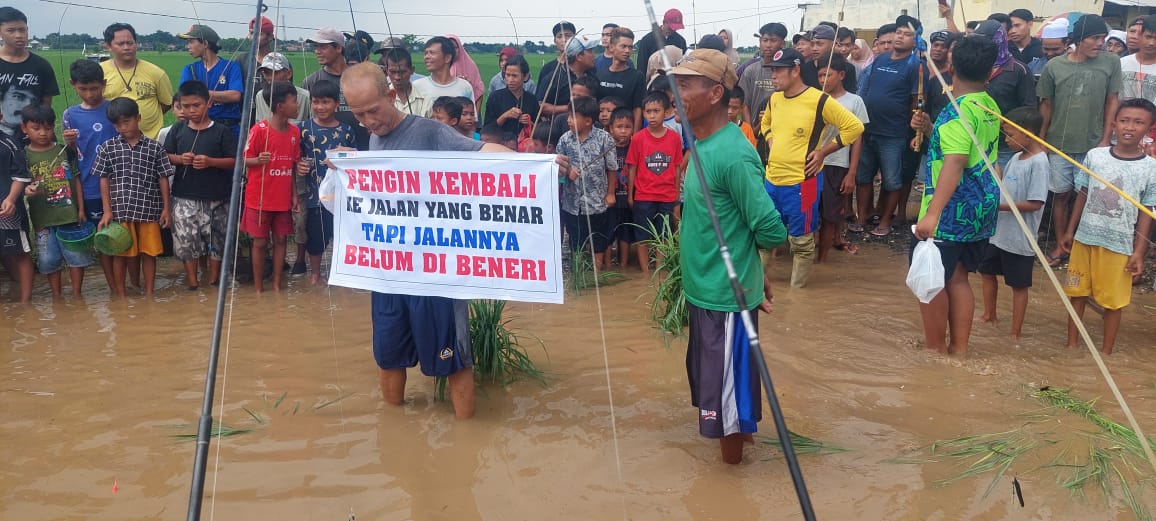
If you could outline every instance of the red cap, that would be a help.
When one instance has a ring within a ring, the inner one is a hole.
[[[275,33],[275,28],[273,22],[269,18],[262,16],[261,19],[261,28],[260,32],[272,35],[276,34]],[[256,19],[255,18],[250,21],[249,25],[249,29],[253,30]]]
[[[663,24],[667,26],[672,30],[677,31],[682,29],[685,27],[683,23],[683,16],[680,10],[676,9],[669,9],[665,14],[663,20]]]

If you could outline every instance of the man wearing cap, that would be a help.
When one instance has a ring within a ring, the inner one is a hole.
[[[664,16],[662,24],[659,28],[665,41],[665,45],[673,45],[685,52],[687,48],[686,40],[677,32],[684,28],[682,12],[677,9],[669,9]],[[651,55],[661,49],[655,34],[651,32],[637,42],[636,47],[638,53],[636,67],[640,70],[645,70]]]
[[[821,60],[828,60],[834,51],[836,31],[829,26],[820,24],[811,31],[812,37],[811,55],[810,59],[806,59],[800,70],[805,85],[819,89],[826,92],[828,88],[819,84],[818,77],[818,65]],[[844,61],[844,73],[843,88],[849,92],[857,92],[856,70],[855,66],[849,62]]]
[[[275,27],[271,19],[261,16],[258,28],[256,19],[252,19],[249,23],[249,39],[257,38],[257,54],[253,57],[248,50],[236,53],[231,60],[242,68],[246,90],[249,86],[249,82],[255,77],[257,84],[252,92],[256,92],[267,87],[256,71],[265,57],[272,49],[275,38]],[[245,45],[245,49],[250,48]]]
[[[314,37],[307,39],[306,43],[314,44],[314,54],[321,68],[303,80],[301,87],[308,91],[316,82],[324,80],[340,85],[341,81],[341,76],[348,66],[344,55],[345,35],[333,26],[319,28]],[[351,113],[342,93],[339,103],[338,111],[335,115],[336,119],[351,126],[354,130],[359,149],[364,149],[368,144],[369,135],[367,131],[358,125],[355,117]]]
[[[395,94],[394,103],[396,108],[406,114],[411,115],[422,116],[422,111],[428,101],[420,92],[414,90],[412,82],[418,79],[413,72],[414,68],[411,55],[406,48],[404,46],[384,49],[380,62],[388,76],[392,90]]]
[[[200,81],[208,87],[210,98],[208,117],[216,123],[229,127],[236,137],[239,133],[244,88],[244,73],[236,63],[219,57],[220,41],[218,34],[210,27],[202,25],[192,25],[189,30],[176,36],[186,41],[189,54],[198,60],[187,65],[181,70],[180,83],[193,80]]]
[[[507,87],[504,75],[506,61],[519,53],[515,48],[507,46],[500,50],[499,54],[499,72],[490,80],[488,89],[490,94]],[[536,85],[531,78],[528,77],[523,87],[526,92],[536,92]]]
[[[792,47],[806,58],[811,55],[813,33],[810,31],[806,31],[795,34],[792,38]]]
[[[463,97],[469,99],[474,99],[472,86],[468,80],[454,76],[450,70],[458,54],[457,44],[451,38],[436,36],[427,41],[425,46],[424,63],[429,74],[426,78],[413,82],[413,90],[425,101],[420,116],[431,117],[434,102],[441,97]]]
[[[404,51],[407,57],[407,60],[410,65],[410,72],[408,78],[411,83],[427,76],[413,72],[412,59],[410,52],[411,50],[400,37],[390,37],[379,44],[379,48],[374,52],[380,55],[378,62],[382,67],[387,67],[387,63],[386,54],[393,50]],[[394,81],[391,76],[391,82]]]
[[[1011,54],[1017,60],[1025,65],[1033,75],[1040,73],[1046,61],[1043,53],[1041,41],[1031,35],[1034,22],[1034,15],[1029,9],[1014,9],[1008,14],[1011,24],[1007,36]]]
[[[1069,21],[1065,18],[1061,18],[1052,21],[1045,25],[1041,32],[1041,46],[1045,61],[1045,63],[1068,52]],[[1038,76],[1042,71],[1042,67],[1040,71],[1035,73]]]
[[[141,133],[155,140],[163,124],[163,115],[171,108],[173,101],[173,90],[171,81],[163,69],[137,57],[137,39],[135,30],[130,24],[116,23],[107,27],[103,34],[105,46],[113,57],[101,63],[105,81],[104,98],[110,100],[123,96],[133,100],[138,104],[141,118],[140,125]]]
[[[880,196],[880,222],[869,232],[876,236],[890,235],[893,214],[913,180],[918,167],[918,154],[907,154],[912,136],[910,123],[921,89],[926,93],[929,85],[929,73],[914,52],[916,45],[916,34],[920,29],[920,22],[912,17],[903,15],[896,20],[890,52],[878,55],[864,71],[858,92],[868,110],[869,118],[863,138],[863,145],[857,177],[857,220],[849,229],[862,233],[869,217],[867,209],[873,195],[873,180],[877,172],[881,174],[883,191]]]
[[[556,60],[549,62],[543,66],[536,94],[541,104],[542,115],[551,117],[567,113],[570,108],[570,86],[580,77],[587,76],[597,82],[597,77],[594,72],[594,63],[595,57],[592,49],[598,45],[597,41],[571,34],[562,44],[563,54],[565,60],[564,65]],[[559,43],[559,37],[557,33],[554,40]],[[565,27],[560,35],[565,36]]]
[[[597,56],[595,62],[595,70],[600,71],[609,67],[613,60],[613,52],[611,48],[610,38],[613,30],[620,26],[614,23],[605,23],[602,29],[600,42],[603,49],[603,54]],[[630,67],[633,68],[633,63],[630,63]]]
[[[275,83],[293,84],[293,73],[291,63],[283,54],[275,52],[267,54],[258,70],[262,77],[264,83],[271,86]],[[297,124],[310,118],[311,106],[309,91],[295,86],[299,107],[298,114],[294,119],[290,119],[290,123]],[[271,114],[269,103],[269,91],[263,90],[258,93],[254,101],[255,115],[254,121],[261,121],[269,118]]]
[[[764,170],[760,159],[738,126],[730,123],[727,113],[729,94],[738,81],[732,64],[724,53],[713,50],[695,50],[670,71],[686,110],[684,123],[689,125],[694,135],[698,161],[690,161],[684,183],[684,201],[680,230],[682,243],[696,245],[683,250],[680,260],[689,312],[689,338],[686,363],[692,403],[698,410],[700,436],[719,440],[724,463],[741,464],[743,444],[750,441],[762,416],[760,378],[752,357],[747,332],[740,316],[741,308],[729,288],[729,282],[703,194],[709,193],[739,282],[744,292],[746,310],[771,312],[772,288],[764,273],[758,250],[775,248],[786,240],[786,231],[776,207],[763,192],[761,178]],[[705,185],[700,182],[697,164],[701,163]],[[757,313],[750,316],[757,334]]]
[[[783,49],[787,32],[786,28],[782,23],[773,22],[762,26],[758,35],[761,63],[749,66],[737,83],[746,96],[744,101],[749,113],[743,118],[747,121],[760,121],[768,101],[774,90],[773,84],[771,80],[771,63],[775,54]]]
[[[1071,26],[1070,41],[1076,47],[1069,54],[1049,60],[1041,74],[1036,91],[1040,99],[1039,109],[1044,118],[1040,136],[1064,153],[1081,163],[1088,149],[1108,146],[1112,135],[1113,121],[1119,101],[1118,94],[1122,87],[1122,70],[1119,56],[1101,51],[1109,29],[1104,19],[1096,15],[1083,15]],[[1048,189],[1054,194],[1053,218],[1056,236],[1063,237],[1068,229],[1069,210],[1077,167],[1057,155],[1050,155],[1049,160],[1052,171]],[[1050,265],[1057,266],[1063,263],[1063,253],[1058,244],[1049,257]]]
[[[771,148],[765,172],[765,189],[779,211],[787,228],[793,259],[791,286],[798,288],[806,286],[812,269],[816,251],[816,232],[820,225],[819,205],[824,184],[823,163],[826,157],[858,139],[863,131],[863,123],[852,113],[826,94],[805,84],[802,78],[802,66],[808,61],[794,48],[778,51],[770,63],[775,91],[761,120],[760,131]],[[835,138],[825,143],[820,141],[828,124],[839,130]]]

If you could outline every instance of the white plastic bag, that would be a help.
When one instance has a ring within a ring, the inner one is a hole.
[[[944,287],[945,279],[945,272],[940,253],[933,240],[929,237],[916,245],[913,252],[909,270],[906,280],[906,284],[920,301],[925,304],[930,303]]]
[[[338,189],[338,180],[339,174],[344,174],[334,169],[330,169],[326,176],[321,180],[318,191],[319,197],[319,201],[323,207],[331,213],[335,213],[334,208],[334,204],[336,193]]]

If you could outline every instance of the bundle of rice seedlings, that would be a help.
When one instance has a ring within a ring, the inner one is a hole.
[[[672,231],[669,219],[664,217],[660,231],[651,223],[647,223],[648,231],[653,239],[644,242],[655,254],[658,260],[652,278],[657,283],[655,296],[651,304],[652,318],[662,331],[678,336],[684,333],[689,324],[689,314],[681,277],[679,234]]]
[[[503,317],[506,302],[501,300],[471,300],[470,305],[470,331],[474,362],[473,369],[476,382],[480,384],[487,383],[496,384],[504,388],[524,377],[546,386],[545,375],[534,363],[520,343],[520,337],[509,327],[512,320]],[[445,401],[448,380],[444,377],[438,377],[435,381],[435,398],[440,401]]]
[[[1143,452],[1138,435],[1130,428],[1100,414],[1095,408],[1096,400],[1082,401],[1072,396],[1070,389],[1060,389],[1048,387],[1044,387],[1030,393],[1035,397],[1043,401],[1051,407],[1067,411],[1079,415],[1100,428],[1108,435],[1137,455],[1143,457]],[[1149,439],[1149,445],[1156,445],[1156,441]]]
[[[814,455],[839,453],[848,451],[848,449],[822,442],[793,432],[788,430],[795,453],[801,455]],[[765,438],[760,441],[764,444],[781,448],[783,443],[777,438]]]
[[[964,437],[936,442],[929,447],[930,454],[939,454],[967,465],[963,470],[953,476],[935,481],[936,485],[944,486],[968,478],[992,472],[996,473],[984,493],[984,499],[994,489],[1018,457],[1045,443],[1052,443],[1039,439],[1034,433],[1028,433],[1023,428],[1001,433]]]
[[[586,290],[598,286],[610,285],[626,279],[624,275],[618,272],[603,270],[596,270],[593,259],[586,247],[571,253],[571,270],[569,274],[569,281],[571,290],[575,296],[580,295]]]

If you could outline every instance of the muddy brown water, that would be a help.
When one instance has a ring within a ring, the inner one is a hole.
[[[591,290],[560,305],[513,304],[507,309],[532,356],[550,375],[549,387],[520,382],[509,389],[483,388],[475,421],[455,422],[448,404],[432,401],[433,381],[411,374],[406,407],[383,406],[369,347],[368,294],[341,288],[311,287],[300,277],[282,294],[256,297],[247,286],[237,292],[218,392],[224,394],[223,422],[251,430],[212,445],[204,518],[314,520],[432,520],[802,519],[779,450],[762,442],[746,449],[745,463],[734,468],[720,464],[717,444],[697,437],[696,412],[688,403],[682,340],[667,345],[649,321],[647,281],[631,272],[632,280],[605,288],[601,294],[621,470],[616,462],[595,294]],[[1017,461],[986,498],[990,474],[941,487],[933,483],[960,470],[951,463],[899,464],[887,461],[937,440],[1014,429],[1042,405],[1026,394],[1031,385],[1071,386],[1080,397],[1100,397],[1099,410],[1124,422],[1088,353],[1064,349],[1064,315],[1051,287],[1038,272],[1022,344],[1014,347],[1006,338],[1011,293],[1005,292],[1000,307],[1005,324],[976,326],[969,355],[961,360],[923,352],[918,308],[903,284],[905,258],[884,249],[866,246],[857,257],[841,256],[817,270],[809,289],[789,291],[778,271],[775,314],[761,317],[762,341],[791,430],[849,451],[800,457],[819,520],[1134,520],[1119,500],[1108,501],[1091,485],[1085,498],[1071,497],[1039,462]],[[162,261],[158,297],[109,302],[99,273],[90,272],[85,299],[54,302],[39,292],[32,307],[5,304],[2,314],[8,339],[0,388],[0,517],[6,520],[184,519],[195,446],[172,435],[192,432],[199,409],[215,293],[185,291],[177,265]],[[1156,435],[1156,323],[1147,308],[1156,298],[1139,294],[1125,315],[1117,352],[1106,360],[1142,425]],[[1055,430],[1092,431],[1079,417],[1066,416]],[[1022,482],[1026,508],[1013,501],[1010,482],[1014,474]],[[1156,507],[1156,487],[1148,485],[1141,500]],[[1089,313],[1090,332],[1099,338],[1099,316]],[[769,415],[758,436],[774,437]],[[326,407],[343,392],[353,396]]]

